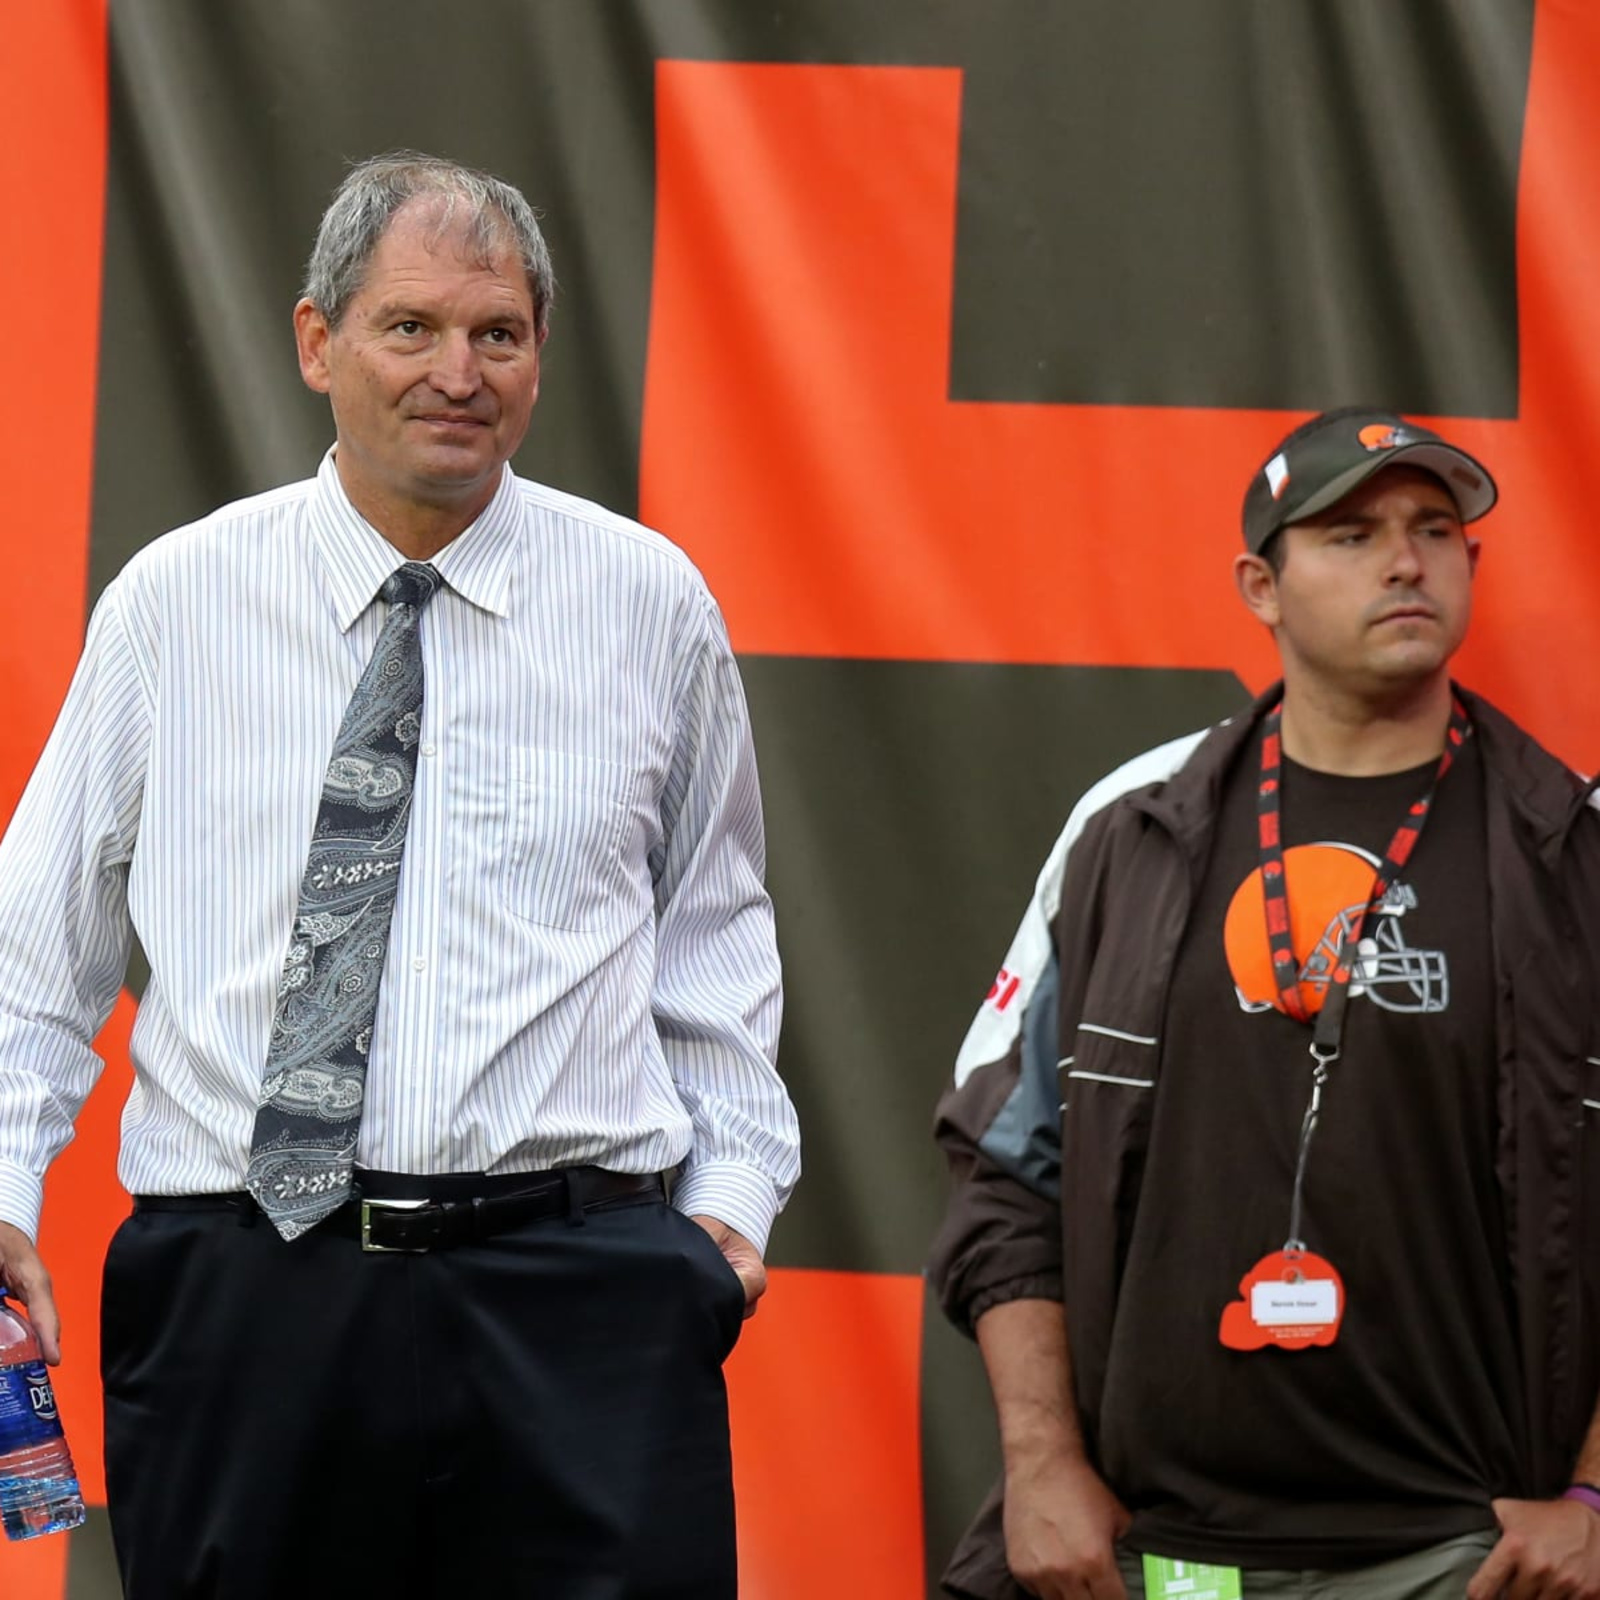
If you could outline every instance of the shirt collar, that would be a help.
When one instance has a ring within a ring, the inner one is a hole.
[[[310,503],[312,532],[327,575],[334,615],[340,629],[347,632],[375,598],[382,583],[404,560],[396,549],[354,507],[344,489],[330,447],[320,465]],[[492,500],[478,518],[431,561],[453,591],[472,604],[502,618],[509,614],[511,577],[521,533],[520,504],[513,473],[506,466]]]

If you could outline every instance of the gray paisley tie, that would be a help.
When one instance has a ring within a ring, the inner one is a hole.
[[[420,614],[443,580],[434,567],[413,561],[396,570],[379,589],[391,609],[340,726],[330,758],[277,999],[246,1180],[247,1187],[285,1240],[292,1240],[339,1207],[348,1197],[365,1083],[366,1066],[410,811],[423,700],[423,666],[419,633]]]

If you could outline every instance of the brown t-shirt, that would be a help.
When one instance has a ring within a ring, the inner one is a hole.
[[[1301,1238],[1342,1275],[1346,1307],[1336,1342],[1324,1349],[1236,1351],[1218,1341],[1219,1316],[1253,1265],[1285,1244],[1303,1113],[1311,1087],[1310,1030],[1275,1006],[1259,891],[1255,798],[1259,739],[1229,782],[1214,851],[1173,974],[1148,1159],[1118,1305],[1099,1436],[1105,1473],[1133,1512],[1132,1547],[1174,1557],[1269,1568],[1341,1567],[1380,1560],[1494,1524],[1490,1498],[1515,1491],[1521,1415],[1503,1219],[1494,1173],[1496,1075],[1481,765],[1470,740],[1439,790],[1420,842],[1381,911],[1368,918],[1339,1060],[1333,1065],[1306,1165]],[[1370,893],[1376,866],[1408,805],[1429,788],[1435,767],[1358,780],[1285,765],[1282,818],[1297,958],[1331,951]]]

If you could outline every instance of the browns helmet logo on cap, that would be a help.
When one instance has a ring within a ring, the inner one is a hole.
[[[1404,443],[1416,441],[1416,436],[1402,427],[1384,423],[1374,423],[1363,427],[1357,434],[1358,441],[1369,451],[1393,449]]]

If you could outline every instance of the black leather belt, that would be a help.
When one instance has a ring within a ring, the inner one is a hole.
[[[629,1175],[585,1165],[534,1174],[477,1179],[477,1193],[471,1180],[459,1174],[437,1180],[415,1179],[397,1185],[406,1189],[434,1182],[444,1195],[375,1193],[359,1174],[350,1199],[318,1225],[317,1230],[355,1238],[367,1252],[424,1252],[486,1239],[528,1222],[565,1216],[577,1220],[584,1212],[610,1204],[665,1199],[665,1187],[660,1174]],[[244,1192],[203,1195],[134,1197],[134,1211],[228,1211],[251,1223],[262,1215],[253,1197]]]

